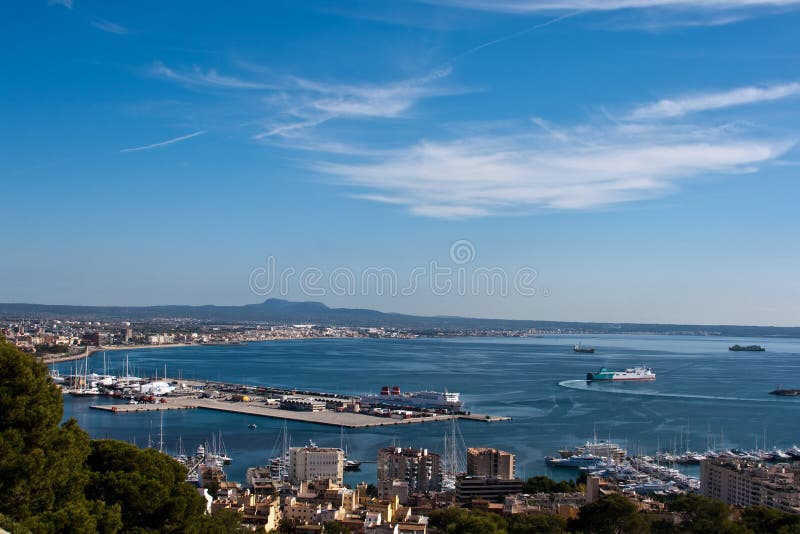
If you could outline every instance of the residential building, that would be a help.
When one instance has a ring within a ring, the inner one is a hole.
[[[509,480],[505,479],[490,478],[483,476],[470,476],[458,476],[456,479],[456,499],[461,502],[470,502],[473,498],[480,499],[486,499],[493,500],[511,494],[521,493],[523,488],[523,481],[519,479],[513,479]]]
[[[282,515],[279,500],[272,495],[259,497],[248,490],[242,492],[237,489],[226,489],[222,488],[217,492],[217,497],[211,505],[211,510],[230,509],[242,513],[244,526],[269,532],[277,528]]]
[[[440,456],[425,449],[419,449],[395,447],[379,449],[377,466],[378,494],[380,499],[386,499],[393,494],[398,495],[396,481],[405,481],[408,485],[408,493],[422,493],[440,491],[441,487],[441,470]]]
[[[781,464],[770,466],[755,462],[737,459],[709,459],[701,462],[701,493],[705,496],[721,500],[732,505],[745,507],[755,505],[763,505],[791,513],[800,513],[800,466]]]
[[[328,448],[318,447],[313,442],[304,447],[290,447],[289,477],[292,484],[297,484],[319,480],[330,480],[339,485],[343,483],[344,461],[344,450],[337,448]]]
[[[485,477],[490,479],[509,480],[515,479],[515,457],[512,453],[492,448],[467,448],[467,475]]]
[[[580,507],[586,504],[586,496],[580,492],[574,492],[572,493],[555,493],[519,494],[509,495],[505,497],[503,511],[504,515],[539,513],[551,513],[560,515],[568,518],[573,517],[577,517]]]

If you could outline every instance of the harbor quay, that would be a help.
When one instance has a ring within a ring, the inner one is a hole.
[[[91,408],[121,414],[135,412],[186,409],[203,409],[350,428],[359,428],[443,421],[458,419],[488,422],[509,421],[510,417],[475,414],[458,409],[430,408],[398,405],[398,398],[405,399],[402,395],[387,395],[387,400],[383,402],[380,396],[370,398],[322,392],[215,382],[162,378],[156,381],[140,385],[137,393],[112,391],[107,394],[120,398],[129,399],[125,404],[95,405]],[[86,390],[78,390],[66,388],[65,392],[75,394],[86,394]]]
[[[487,422],[508,421],[509,417],[483,415],[475,414],[432,414],[421,417],[397,418],[385,417],[363,413],[336,412],[328,410],[320,411],[298,411],[267,406],[250,402],[196,398],[164,398],[163,402],[151,403],[109,405],[95,405],[91,408],[121,414],[148,411],[192,409],[206,409],[280,419],[350,428],[361,428],[405,424],[446,421],[454,418]]]

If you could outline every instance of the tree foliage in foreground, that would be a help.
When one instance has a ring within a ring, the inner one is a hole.
[[[429,522],[432,532],[447,534],[558,534],[566,532],[566,520],[559,516],[542,514],[534,514],[516,515],[509,517],[503,517],[496,514],[475,510],[471,511],[454,507],[431,512]]]
[[[774,509],[762,506],[753,506],[745,509],[742,514],[742,524],[751,531],[757,534],[800,534],[800,515],[790,514]]]
[[[650,531],[649,520],[645,513],[639,512],[634,504],[623,495],[613,494],[602,498],[595,502],[587,504],[581,507],[578,519],[571,522],[570,529],[589,534],[633,534],[646,533]]]
[[[110,440],[93,441],[72,419],[62,425],[63,403],[60,390],[50,380],[46,366],[0,337],[0,526],[13,532],[52,533],[180,532],[220,534],[239,531],[240,515],[230,512],[210,516],[204,515],[205,501],[193,488],[184,482],[185,472],[179,464],[167,456],[152,450],[141,450],[122,442]]]
[[[578,491],[577,483],[572,480],[557,482],[546,476],[535,476],[527,480],[523,486],[523,492],[528,494],[541,493],[566,493]]]
[[[679,525],[681,533],[726,534],[746,533],[751,532],[746,526],[731,519],[732,511],[730,506],[721,501],[697,495],[681,495],[667,506],[670,511],[679,514],[681,520]]]
[[[674,514],[673,520],[641,511],[628,499],[616,493],[581,507],[578,518],[567,521],[560,516],[547,514],[522,514],[505,517],[476,510],[468,510],[454,507],[435,511],[430,514],[430,524],[432,534],[562,534],[569,532],[584,534],[757,534],[800,534],[800,516],[761,506],[753,506],[744,510],[740,521],[733,521],[731,507],[720,501],[697,495],[682,495],[669,502],[668,510]],[[538,480],[539,487],[546,488],[558,484],[552,481]]]

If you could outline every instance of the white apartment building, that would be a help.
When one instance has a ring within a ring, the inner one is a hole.
[[[344,460],[344,453],[342,449],[336,448],[322,448],[312,443],[304,447],[294,447],[290,448],[289,476],[291,483],[296,484],[328,479],[339,485],[343,484]]]

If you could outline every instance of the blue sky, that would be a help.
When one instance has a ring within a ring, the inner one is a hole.
[[[0,168],[6,235],[0,267],[0,301],[89,304],[242,304],[273,296],[403,312],[531,319],[800,325],[798,229],[800,90],[800,0],[545,0],[490,0],[117,3],[61,0],[7,2],[0,6],[2,77],[0,88]],[[289,278],[284,289],[254,290],[253,278],[271,262]],[[450,270],[454,289],[464,279],[462,291],[432,288],[432,263]],[[380,291],[374,273],[418,283],[409,291]],[[332,280],[343,272],[355,282],[354,290],[335,291]],[[526,292],[516,288],[514,276],[532,272]],[[467,260],[452,257],[454,245],[465,241]]]

